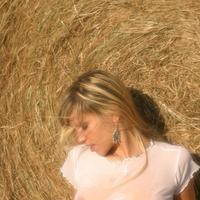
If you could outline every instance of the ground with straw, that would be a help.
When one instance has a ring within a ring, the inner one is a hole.
[[[161,1],[155,0],[134,1],[128,0],[109,1],[85,0],[38,0],[34,1],[24,0],[1,0],[0,9],[0,87],[1,91],[0,100],[1,104],[0,111],[0,195],[2,200],[59,200],[70,199],[70,187],[61,176],[59,169],[65,157],[65,153],[59,143],[60,127],[58,120],[58,112],[65,90],[75,77],[84,71],[95,68],[107,70],[119,76],[129,86],[140,89],[154,98],[160,107],[169,128],[167,136],[172,143],[184,145],[193,153],[200,155],[200,25],[200,2],[192,0]]]

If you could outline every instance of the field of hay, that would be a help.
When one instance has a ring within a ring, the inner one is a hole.
[[[169,128],[167,136],[172,143],[184,145],[194,153],[200,156],[200,1],[191,0],[81,0],[0,0],[0,103],[0,199],[5,200],[70,200],[70,188],[61,176],[59,169],[64,160],[65,154],[59,142],[60,128],[58,121],[58,111],[65,89],[78,74],[93,68],[104,69],[118,75],[129,86],[140,89],[154,98],[159,105]]]

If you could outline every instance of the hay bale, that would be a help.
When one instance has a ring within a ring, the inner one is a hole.
[[[110,1],[84,0],[74,1],[64,0],[36,1],[4,0],[0,7],[0,17],[1,21],[0,32],[0,62],[2,66],[0,70],[1,77],[0,82],[1,93],[0,124],[1,131],[0,138],[1,181],[0,194],[3,200],[20,199],[49,199],[70,199],[70,189],[60,175],[59,170],[65,155],[59,146],[59,134],[60,126],[57,119],[57,113],[65,89],[78,74],[92,68],[104,69],[120,76],[127,85],[140,89],[154,98],[158,103],[165,118],[170,131],[166,135],[173,143],[186,145],[193,153],[200,154],[200,98],[200,70],[199,66],[200,60],[200,37],[199,16],[200,2],[190,0],[164,1],[153,0],[135,1],[126,0]]]

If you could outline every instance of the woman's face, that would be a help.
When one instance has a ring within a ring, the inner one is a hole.
[[[84,114],[81,118],[73,114],[70,117],[70,126],[72,126],[75,130],[75,132],[78,142],[81,143],[88,145],[91,151],[94,151],[100,155],[105,156],[107,155],[113,146],[112,137],[112,135],[117,125],[117,123],[118,117],[113,115],[99,116],[95,114],[91,113]]]

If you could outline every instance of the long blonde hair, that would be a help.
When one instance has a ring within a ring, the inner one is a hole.
[[[152,130],[150,126],[144,121],[137,111],[129,91],[127,87],[123,83],[120,79],[105,71],[99,70],[93,70],[85,73],[78,77],[66,91],[66,95],[60,109],[59,118],[62,126],[67,128],[69,121],[68,121],[70,114],[71,116],[72,111],[77,113],[77,116],[80,116],[85,113],[94,113],[98,115],[102,115],[110,113],[119,113],[122,120],[123,124],[131,130],[137,129],[142,134],[147,138],[152,138]],[[140,134],[131,131],[137,139],[141,150],[145,153],[146,157],[145,165],[143,166],[142,171],[147,165],[148,161],[145,148]],[[73,129],[68,128],[68,130],[63,133],[71,136]]]

